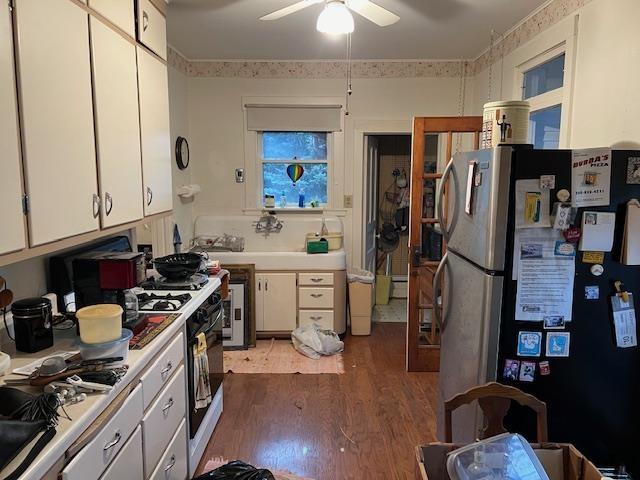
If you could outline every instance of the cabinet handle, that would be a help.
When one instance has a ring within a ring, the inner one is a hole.
[[[322,278],[314,277],[315,278],[311,278],[311,281],[315,283],[317,283],[322,282]]]
[[[265,291],[268,291],[268,280],[265,280]]]
[[[258,284],[258,290],[261,291],[261,282],[259,279]]]
[[[98,195],[94,193],[93,196],[92,204],[93,212],[93,218],[97,218],[99,215],[100,211],[101,201],[99,195]]]
[[[167,361],[166,367],[161,370],[161,376],[163,376],[170,371],[173,367],[172,363],[170,360],[168,363]]]
[[[169,463],[164,467],[164,471],[166,472],[173,468],[176,462],[176,460],[175,455],[172,455],[172,456]]]
[[[121,439],[121,435],[119,431],[116,431],[114,438],[111,442],[109,442],[103,447],[103,451],[105,451],[109,450],[119,443]]]
[[[320,316],[311,316],[310,319],[314,321],[320,320],[324,317]]]
[[[311,297],[315,298],[319,298],[323,296],[323,294],[317,293],[313,293],[312,292]]]
[[[174,402],[172,397],[170,397],[167,403],[162,409],[163,412],[165,412],[174,405]]]
[[[149,21],[148,15],[146,11],[143,11],[143,31],[146,31],[148,27]]]
[[[147,206],[150,206],[152,202],[153,198],[153,193],[151,188],[147,186],[146,191],[147,189]]]
[[[107,216],[111,213],[113,206],[113,199],[110,193],[106,192],[105,195],[105,213]]]

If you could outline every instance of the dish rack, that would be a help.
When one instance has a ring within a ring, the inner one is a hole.
[[[244,237],[225,234],[220,235],[208,236],[200,236],[196,237],[192,240],[191,247],[191,251],[202,251],[206,252],[225,251],[240,252],[244,251],[244,247],[245,241]]]

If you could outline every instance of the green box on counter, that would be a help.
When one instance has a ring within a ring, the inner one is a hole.
[[[328,253],[329,249],[328,241],[324,239],[318,239],[320,240],[307,241],[306,250],[308,254]]]

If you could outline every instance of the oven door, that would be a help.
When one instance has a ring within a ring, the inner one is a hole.
[[[198,331],[194,332],[194,336],[189,339],[187,361],[188,365],[189,405],[190,429],[190,439],[194,437],[211,404],[205,407],[196,409],[195,404],[195,387],[193,349],[193,345],[197,344],[196,336],[200,333],[204,333],[207,341],[207,356],[209,371],[209,380],[212,399],[222,384],[224,375],[223,364],[223,354],[222,331],[224,316],[224,310],[222,307],[222,302],[219,302],[211,312],[206,321],[201,324],[202,326]],[[206,315],[204,309],[194,314]]]

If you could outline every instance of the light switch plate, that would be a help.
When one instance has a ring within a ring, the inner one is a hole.
[[[344,208],[353,208],[353,196],[351,195],[345,195],[343,205],[344,203]]]

